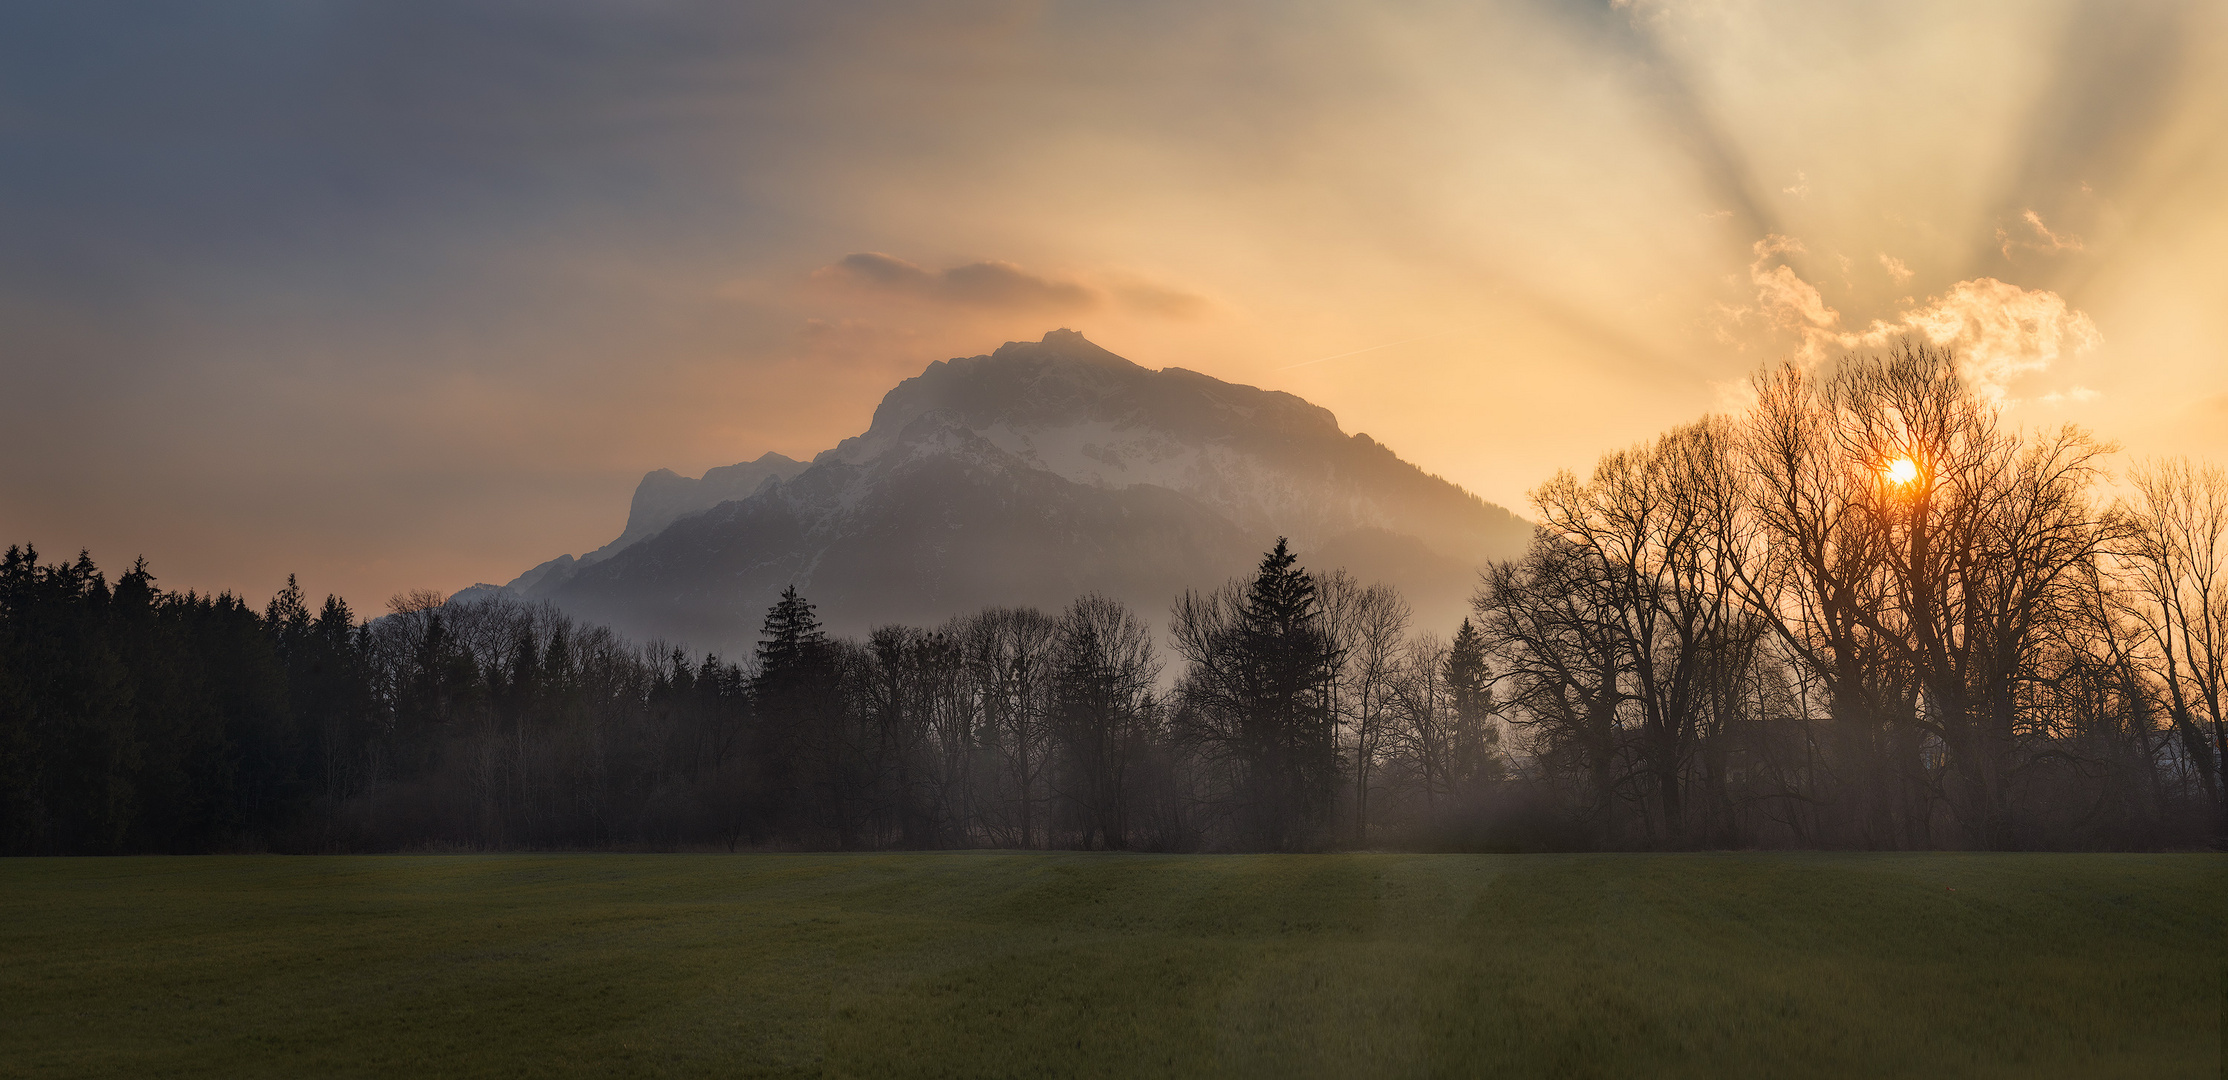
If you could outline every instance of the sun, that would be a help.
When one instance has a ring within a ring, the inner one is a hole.
[[[1904,484],[1915,480],[1918,474],[1916,463],[1910,457],[1902,457],[1894,460],[1888,464],[1885,471],[1887,476],[1893,483]]]

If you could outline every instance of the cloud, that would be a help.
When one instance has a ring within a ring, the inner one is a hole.
[[[1205,315],[1212,305],[1203,296],[1149,282],[1136,281],[1113,286],[1113,293],[1124,306],[1137,313],[1171,319],[1192,319]]]
[[[2103,340],[2093,320],[2052,291],[2027,289],[1989,277],[1958,282],[1942,294],[1901,311],[1893,320],[1875,319],[1862,331],[1841,329],[1841,314],[1826,304],[1820,291],[1779,258],[1805,251],[1799,239],[1771,234],[1754,244],[1750,276],[1757,294],[1757,307],[1731,310],[1737,322],[1754,311],[1769,325],[1795,337],[1799,362],[1813,364],[1833,351],[1880,347],[1913,334],[1956,353],[1961,372],[1979,393],[1998,404],[2011,402],[2008,386],[2012,380],[2047,369],[2062,356],[2091,349]],[[2091,391],[2075,388],[2044,400],[2082,402],[2097,396]],[[1900,282],[1912,273],[1900,262],[1882,254],[1881,261]]]
[[[2050,255],[2065,251],[2079,252],[2084,250],[2082,241],[2077,237],[2059,235],[2048,228],[2036,211],[2030,208],[2023,211],[2021,218],[2034,234],[2033,238],[2017,235],[2000,225],[1995,232],[2006,260],[2014,259],[2017,253],[2022,251]]]
[[[1806,364],[1822,356],[1824,346],[1836,338],[1831,329],[1839,323],[1840,314],[1824,302],[1821,292],[1783,262],[1773,265],[1781,255],[1804,253],[1804,246],[1795,238],[1771,234],[1752,245],[1756,257],[1749,269],[1751,282],[1757,290],[1757,308],[1732,310],[1735,321],[1743,321],[1751,311],[1762,315],[1767,323],[1792,334],[1803,343],[1799,354]]]
[[[1902,261],[1883,252],[1878,254],[1878,260],[1899,286],[1906,283],[1914,276],[1914,272]]]
[[[775,450],[805,456],[855,432],[888,385],[929,363],[1068,324],[1141,361],[1286,386],[1273,367],[1456,322],[1481,330],[1418,354],[1413,376],[1292,383],[1357,426],[1398,431],[1401,453],[1513,505],[1539,477],[1706,406],[1705,384],[1799,345],[1829,358],[1964,278],[2066,287],[1997,261],[1961,271],[1970,239],[2050,246],[2021,208],[2087,252],[2014,250],[2023,267],[2082,260],[2080,302],[2114,340],[2144,363],[2107,374],[2067,358],[2009,384],[2032,404],[2081,380],[2107,393],[2091,406],[2163,447],[2223,449],[2228,329],[2216,309],[2228,157],[2218,154],[2220,3],[2077,4],[2062,12],[1640,0],[1586,4],[1307,5],[1269,21],[1209,4],[592,4],[178,5],[141,2],[125,20],[108,5],[43,5],[0,37],[0,306],[0,457],[53,464],[0,478],[0,524],[59,549],[149,553],[172,583],[269,593],[291,571],[352,596],[465,584],[609,540],[610,515],[647,468],[705,469]],[[1916,275],[1842,278],[1831,253],[1892,249]],[[494,420],[420,412],[458,369],[480,378],[468,400]],[[1792,232],[1810,248],[1745,273],[1741,242]],[[1721,348],[1695,322],[1719,300],[1746,307]]]
[[[1203,296],[1127,273],[1095,274],[1090,282],[1037,274],[1007,261],[985,260],[936,271],[882,252],[853,253],[812,273],[813,281],[848,291],[900,296],[937,304],[1010,313],[1073,313],[1113,306],[1137,315],[1178,320],[1200,317],[1212,306]]]
[[[1012,311],[1070,312],[1095,308],[1105,301],[1101,293],[1082,284],[1033,274],[1009,262],[984,261],[933,271],[894,256],[876,252],[850,254],[812,274],[815,279],[855,289],[884,292],[955,305]]]
[[[1902,313],[1897,324],[1876,323],[1865,336],[1868,342],[1911,331],[1923,334],[1930,342],[1956,350],[1963,373],[1983,395],[1996,402],[2008,401],[2006,385],[2013,378],[2046,369],[2063,355],[2085,351],[2103,340],[2091,317],[2070,307],[2059,294],[2046,290],[2028,290],[1990,277],[1959,282],[1923,307]],[[2085,400],[2075,388],[2074,400]]]

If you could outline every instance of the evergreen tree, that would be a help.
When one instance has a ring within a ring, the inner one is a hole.
[[[837,651],[825,637],[811,604],[792,586],[786,588],[766,616],[756,654],[758,669],[750,694],[754,722],[753,757],[758,766],[756,811],[746,832],[754,839],[764,830],[791,831],[814,824],[833,832],[842,846],[856,842],[861,812],[856,750],[843,728],[845,687]]]
[[[791,585],[785,589],[766,617],[756,651],[759,668],[760,686],[777,685],[802,673],[817,661],[826,646],[826,640],[811,604]]]
[[[1233,789],[1240,833],[1248,847],[1285,850],[1317,844],[1328,821],[1338,770],[1334,686],[1341,658],[1329,633],[1316,583],[1299,565],[1286,540],[1281,537],[1250,580],[1207,595],[1186,593],[1172,611],[1174,641],[1188,668],[1179,690],[1185,702],[1176,719],[1184,741],[1205,752]]]
[[[264,616],[264,625],[280,639],[282,650],[308,635],[312,620],[295,574],[289,574],[286,585],[267,605]],[[135,573],[143,567],[143,560],[140,566],[135,566]]]
[[[1493,706],[1484,639],[1470,619],[1464,620],[1450,646],[1443,672],[1454,714],[1449,743],[1450,780],[1459,785],[1494,777],[1500,774],[1499,761],[1493,752],[1499,734],[1491,719]]]
[[[1265,555],[1238,611],[1238,644],[1247,700],[1244,723],[1252,753],[1254,831],[1264,848],[1279,849],[1309,843],[1329,816],[1338,762],[1332,687],[1339,659],[1328,634],[1316,585],[1281,536],[1273,550]]]

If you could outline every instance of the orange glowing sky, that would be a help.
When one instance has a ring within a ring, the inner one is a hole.
[[[1739,399],[1745,373],[1786,354],[1822,359],[1913,332],[1960,347],[1974,376],[2020,423],[2084,423],[2140,454],[2228,455],[2228,12],[2221,3],[1536,3],[1422,5],[985,4],[775,9],[679,3],[643,7],[153,6],[128,26],[64,8],[29,17],[0,44],[0,411],[0,542],[35,541],[49,557],[84,548],[115,569],[144,552],[166,585],[269,594],[290,570],[369,609],[395,590],[489,582],[617,535],[634,481],[658,466],[693,473],[775,450],[803,458],[861,430],[884,389],[930,362],[1067,325],[1132,359],[1300,393],[1419,464],[1511,507],[1547,475]]]

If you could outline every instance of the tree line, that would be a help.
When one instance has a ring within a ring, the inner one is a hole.
[[[2020,431],[1962,381],[1949,354],[1915,343],[1820,374],[1788,364],[1759,374],[1749,409],[1677,428],[1534,492],[1539,527],[1524,557],[1483,569],[1470,618],[1445,639],[1419,630],[1394,589],[1304,567],[1281,539],[1249,577],[1174,599],[1162,636],[1117,600],[1086,594],[1061,612],[992,607],[931,627],[881,626],[859,640],[828,635],[793,587],[767,612],[755,653],[734,660],[630,642],[543,605],[408,594],[367,622],[334,596],[313,611],[294,581],[267,604],[160,590],[143,562],[110,584],[87,556],[51,565],[19,547],[0,560],[0,850],[15,852],[573,848],[837,849],[963,847],[1277,851],[1366,845],[1500,850],[1784,846],[1855,848],[2171,847],[2220,842],[2222,713],[2228,689],[2228,475],[2181,461],[2137,468],[2111,498],[2102,445],[2077,428]]]
[[[1784,364],[1753,379],[1754,403],[1741,417],[1710,417],[1601,460],[1589,477],[1560,474],[1533,495],[1543,525],[1523,560],[1488,568],[1476,605],[1495,663],[1504,716],[1528,730],[1543,772],[1558,777],[1603,844],[1689,846],[1770,842],[1864,848],[2145,847],[2220,842],[2223,676],[2228,673],[2228,480],[2218,468],[2173,461],[2133,469],[2124,498],[2103,498],[2105,446],[2077,427],[2021,431],[1960,378],[1951,353],[1912,342],[1884,356],[1848,358],[1830,375]]]
[[[1146,621],[1115,600],[1087,594],[1059,613],[992,607],[931,628],[887,626],[855,641],[822,633],[810,602],[790,588],[767,613],[758,649],[740,664],[659,644],[637,646],[550,608],[502,598],[454,605],[429,592],[397,597],[384,617],[362,622],[335,596],[313,613],[293,580],[259,612],[234,597],[162,592],[142,562],[111,586],[88,557],[44,566],[31,548],[11,548],[0,565],[0,845],[8,852],[569,848],[712,848],[1063,847],[1168,850],[1317,848],[1338,839],[1334,811],[1353,798],[1357,835],[1368,830],[1364,807],[1445,801],[1504,777],[1477,634],[1468,630],[1451,645],[1403,637],[1407,609],[1389,589],[1304,571],[1281,541],[1253,580],[1179,601],[1176,641],[1187,670],[1171,684]],[[1341,762],[1362,751],[1373,767],[1353,777]]]

